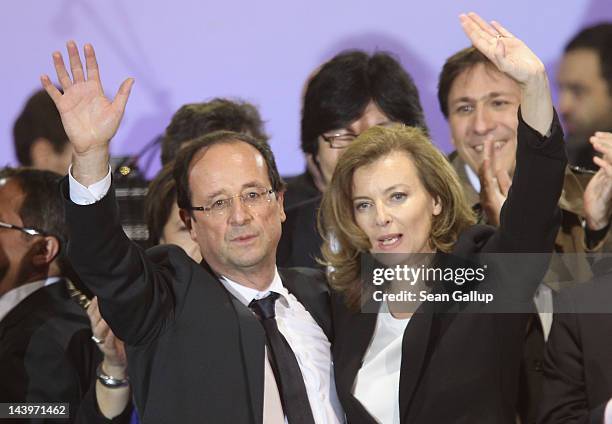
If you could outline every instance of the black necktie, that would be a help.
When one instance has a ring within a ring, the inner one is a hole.
[[[290,346],[279,330],[275,318],[275,301],[280,297],[278,293],[272,292],[263,299],[251,301],[249,306],[260,319],[266,333],[270,364],[279,387],[280,395],[284,413],[287,417],[289,424],[315,424],[308,398],[303,378],[296,358]]]

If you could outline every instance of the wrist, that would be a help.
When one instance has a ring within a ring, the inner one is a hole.
[[[96,370],[96,375],[99,382],[105,387],[113,389],[116,388],[127,387],[129,384],[129,378],[124,374],[120,376],[116,374],[111,374],[114,372],[121,372],[121,369],[110,371],[106,370],[103,366],[103,361],[98,366]]]
[[[111,376],[117,379],[125,379],[127,376],[127,367],[124,365],[113,364],[108,362],[107,360],[103,360],[101,364],[100,363],[101,371],[103,374]]]
[[[72,161],[72,176],[81,184],[86,187],[87,187],[103,179],[108,174],[108,164],[110,159],[110,155],[108,149],[96,149],[94,150],[90,150],[84,153],[74,153]]]

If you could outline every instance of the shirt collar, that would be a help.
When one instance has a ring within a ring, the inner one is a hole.
[[[229,292],[247,307],[254,300],[258,300],[268,296],[272,292],[280,293],[280,297],[287,305],[288,291],[283,285],[277,268],[275,268],[274,277],[268,288],[262,291],[249,287],[234,281],[224,276],[220,276],[220,281]]]
[[[31,294],[44,286],[50,285],[60,281],[61,277],[49,277],[49,278],[28,283],[19,286],[5,293],[4,295],[0,296],[0,322],[14,308]]]

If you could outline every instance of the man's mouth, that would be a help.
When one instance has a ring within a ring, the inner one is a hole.
[[[495,141],[493,144],[493,149],[494,151],[498,151],[502,149],[507,143],[507,140],[501,140],[499,141]],[[484,143],[480,143],[482,144],[477,144],[472,146],[472,148],[476,153],[481,154],[484,152]]]

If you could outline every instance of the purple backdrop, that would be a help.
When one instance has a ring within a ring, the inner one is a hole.
[[[305,78],[318,65],[343,49],[355,48],[387,50],[395,53],[417,82],[434,141],[445,151],[449,151],[448,131],[437,105],[436,94],[437,75],[446,57],[468,44],[459,26],[457,16],[460,12],[474,10],[487,19],[497,19],[530,45],[548,66],[553,81],[555,64],[566,40],[585,24],[612,19],[612,8],[608,0],[574,0],[570,2],[521,0],[509,2],[439,0],[430,2],[343,0],[314,0],[295,2],[276,0],[253,2],[230,0],[224,2],[187,0],[169,2],[108,0],[104,2],[68,0],[23,0],[5,5],[0,27],[3,59],[4,93],[0,106],[0,164],[16,164],[12,144],[12,124],[28,95],[38,87],[40,73],[52,74],[51,51],[64,48],[65,40],[74,39],[80,44],[91,41],[96,48],[105,90],[112,95],[125,77],[132,76],[136,81],[123,123],[111,147],[116,155],[133,153],[164,130],[172,114],[180,105],[220,96],[239,97],[259,105],[281,172],[286,175],[301,172],[303,165],[299,144],[300,95]]]

